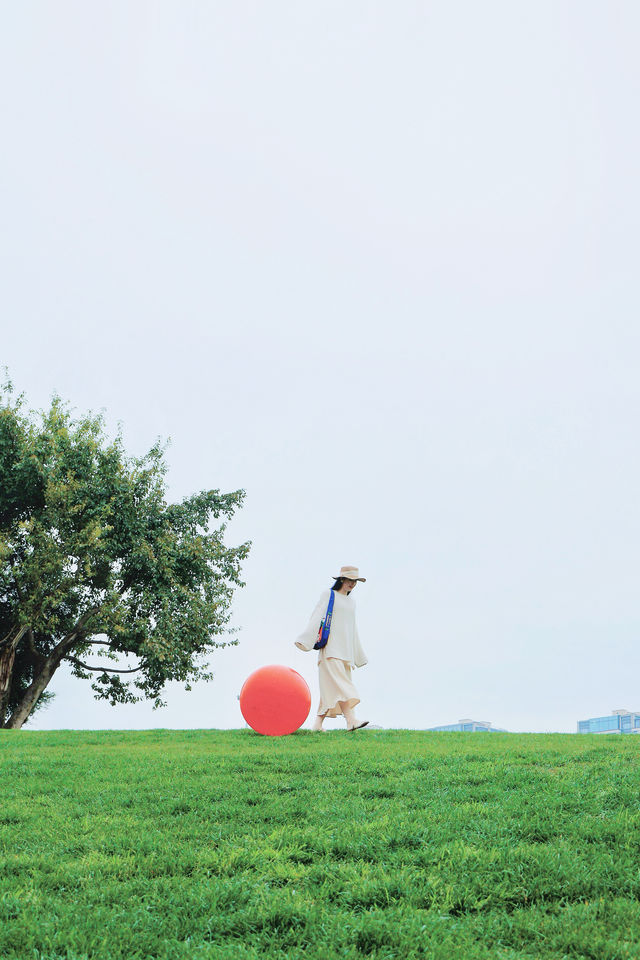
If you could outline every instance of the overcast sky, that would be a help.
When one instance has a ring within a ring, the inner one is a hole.
[[[263,2],[4,2],[0,35],[1,361],[33,407],[44,407],[56,390],[80,412],[104,409],[111,430],[121,421],[128,451],[142,454],[158,436],[171,438],[168,483],[173,500],[204,488],[247,489],[246,505],[229,527],[228,542],[254,541],[233,612],[241,643],[212,657],[215,680],[188,693],[171,685],[166,710],[96,704],[88,684],[59,672],[52,686],[58,697],[31,727],[240,727],[237,693],[250,671],[269,662],[292,665],[308,679],[317,704],[316,658],[293,647],[320,594],[343,563],[357,564],[368,581],[354,593],[368,666],[356,673],[362,716],[386,727],[422,728],[472,717],[515,731],[574,731],[578,719],[639,706],[638,669],[640,307],[638,295],[640,7],[634,0],[498,0]]]

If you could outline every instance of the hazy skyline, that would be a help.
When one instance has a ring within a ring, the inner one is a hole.
[[[386,727],[426,727],[472,717],[512,730],[574,730],[577,719],[640,706],[636,677],[640,459],[638,433],[640,339],[637,283],[640,145],[636,116],[640,82],[637,44],[640,10],[634,2],[443,3],[68,3],[4,5],[0,37],[4,146],[0,159],[3,336],[0,360],[32,406],[43,407],[56,390],[80,411],[104,409],[112,430],[122,421],[126,448],[137,454],[170,435],[168,487],[174,500],[202,488],[247,489],[246,505],[229,527],[227,540],[254,542],[233,611],[241,645],[213,656],[214,681],[189,693],[172,686],[166,710],[94,703],[88,684],[59,673],[50,688],[59,695],[28,727],[242,726],[236,697],[247,674],[264,663],[286,663],[301,671],[317,699],[315,659],[292,646],[320,595],[342,564],[357,563],[368,582],[357,587],[358,622],[369,665],[356,673],[364,716]]]

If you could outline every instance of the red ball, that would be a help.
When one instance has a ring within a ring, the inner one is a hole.
[[[311,705],[311,694],[305,679],[296,671],[289,667],[278,665],[269,665],[258,669],[249,676],[243,685],[240,695],[240,708],[245,721],[257,732],[264,735],[281,736],[295,732],[304,722],[308,716]]]

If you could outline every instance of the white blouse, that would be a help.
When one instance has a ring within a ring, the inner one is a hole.
[[[319,651],[318,663],[322,658],[335,658],[345,660],[352,666],[363,667],[368,661],[360,642],[355,617],[355,604],[352,596],[334,592],[335,597],[329,638],[325,647]],[[322,593],[306,628],[294,643],[301,650],[310,651],[317,641],[320,624],[325,617],[331,591],[327,589]]]

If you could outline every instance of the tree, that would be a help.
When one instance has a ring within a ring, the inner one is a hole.
[[[70,663],[77,678],[91,679],[95,696],[114,704],[150,699],[159,707],[166,681],[179,680],[189,689],[192,681],[212,678],[205,662],[213,649],[237,643],[227,625],[234,588],[241,585],[240,564],[249,551],[249,543],[230,548],[223,543],[226,523],[244,499],[244,490],[222,495],[218,490],[203,491],[173,505],[166,502],[164,450],[158,443],[141,459],[125,455],[121,435],[110,441],[101,415],[76,418],[59,398],[54,398],[48,411],[38,414],[25,409],[24,399],[7,384],[0,393],[0,728],[19,728],[50,695],[46,688],[62,663]]]

